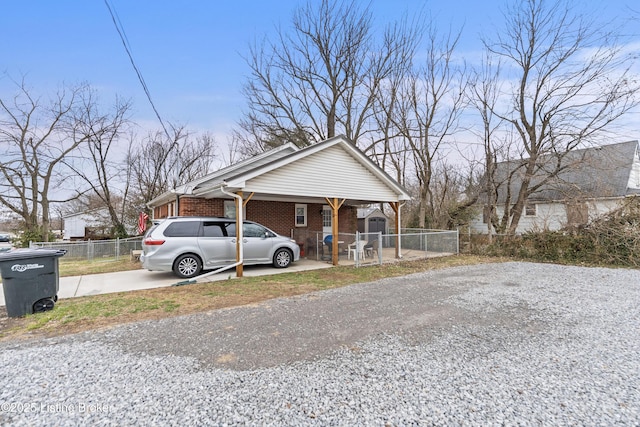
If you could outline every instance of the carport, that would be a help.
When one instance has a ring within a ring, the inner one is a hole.
[[[347,206],[355,207],[376,203],[388,203],[395,215],[395,234],[400,234],[401,208],[410,197],[406,190],[345,137],[341,135],[301,149],[292,144],[287,144],[191,183],[173,191],[176,205],[180,203],[180,196],[210,199],[234,197],[237,226],[238,231],[242,230],[243,210],[249,202],[266,201],[317,204],[327,204],[331,210],[331,229],[334,236],[338,235],[340,209]],[[243,275],[242,260],[242,236],[238,234],[236,250],[236,273],[239,278]],[[331,249],[331,260],[333,265],[338,265],[338,240],[333,238]],[[396,258],[400,257],[399,238],[396,247]],[[148,204],[158,206],[159,199]]]

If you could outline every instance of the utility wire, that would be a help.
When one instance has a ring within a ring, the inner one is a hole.
[[[126,34],[119,18],[107,0],[104,0],[106,6],[109,12],[126,52],[135,71],[150,104],[163,129],[169,140],[173,139],[169,133],[159,113],[154,104],[149,90],[140,71],[136,65],[131,52]]]

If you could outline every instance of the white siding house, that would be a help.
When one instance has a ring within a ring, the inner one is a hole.
[[[63,216],[64,223],[63,236],[64,241],[65,240],[85,239],[87,229],[92,229],[104,227],[108,222],[108,214],[105,208],[96,210],[75,213]]]
[[[563,160],[569,166],[555,179],[550,181],[529,197],[515,233],[521,233],[529,231],[558,230],[570,224],[583,224],[618,207],[625,198],[640,195],[640,159],[637,141],[626,142],[579,150],[572,153]],[[505,162],[498,164],[497,176],[511,177],[510,181],[498,188],[498,203],[496,209],[499,218],[504,213],[507,190],[509,184],[511,194],[517,194],[522,177],[513,173],[523,162]],[[481,198],[476,210],[476,214],[470,223],[471,230],[478,233],[488,233],[483,199]],[[544,174],[544,167],[541,167],[541,174]]]

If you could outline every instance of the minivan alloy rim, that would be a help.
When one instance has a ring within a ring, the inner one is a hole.
[[[290,257],[289,252],[285,250],[280,252],[276,255],[276,262],[281,266],[285,266],[289,264],[290,262]]]
[[[195,273],[197,269],[197,263],[195,259],[191,258],[185,258],[180,262],[178,267],[180,272],[185,275],[190,275]]]

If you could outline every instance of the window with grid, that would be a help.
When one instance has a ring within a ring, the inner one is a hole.
[[[525,216],[536,216],[537,214],[537,206],[538,205],[534,204],[527,203],[525,206]]]
[[[298,227],[303,227],[307,226],[307,205],[305,204],[296,204],[295,207],[295,226]]]
[[[322,213],[323,223],[323,227],[331,227],[332,223],[331,221],[332,217],[332,211],[329,209],[323,209]]]

